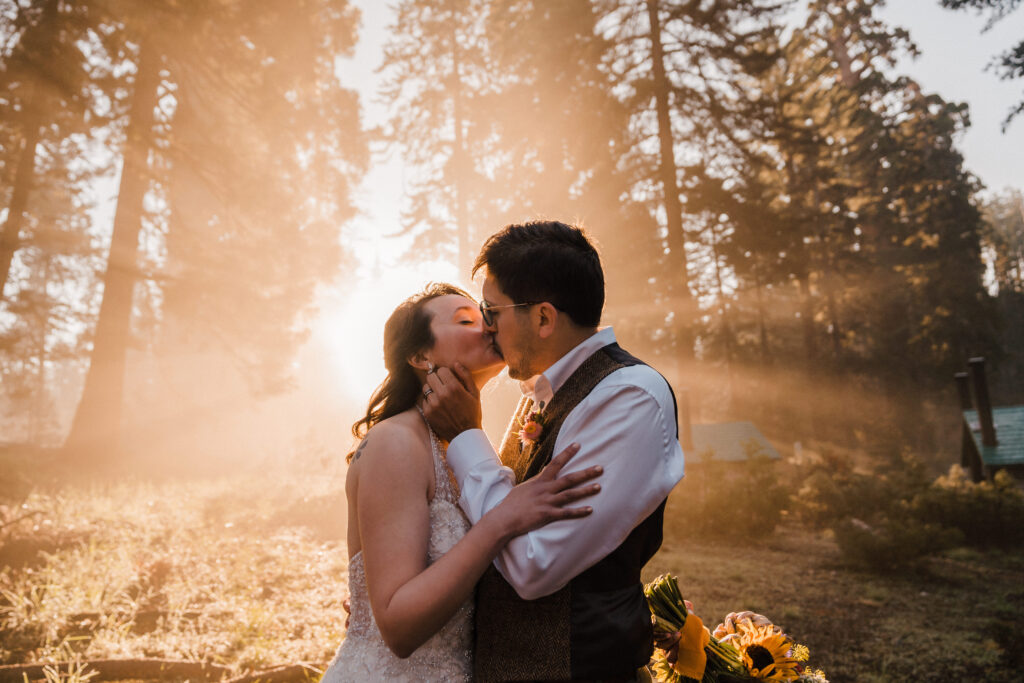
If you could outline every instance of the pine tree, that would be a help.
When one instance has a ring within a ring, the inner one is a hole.
[[[737,223],[732,254],[742,286],[759,288],[766,267],[778,296],[791,291],[780,311],[799,316],[802,342],[793,358],[809,377],[843,377],[883,388],[892,411],[919,430],[925,390],[937,389],[966,355],[992,349],[994,313],[981,285],[980,220],[973,199],[978,184],[965,169],[953,140],[966,125],[966,108],[926,94],[911,80],[890,75],[899,53],[914,49],[905,30],[884,26],[874,15],[878,2],[861,0],[843,3],[811,2],[806,26],[795,32],[763,85],[764,96],[758,100],[766,121],[765,135],[753,139],[750,148],[759,170],[755,181],[743,178],[735,186],[735,203],[748,205],[748,217]],[[785,344],[787,329],[784,315],[772,335]],[[760,219],[750,222],[749,207],[760,207]],[[788,346],[795,348],[791,329]]]
[[[648,285],[652,264],[660,259],[662,250],[656,226],[643,205],[630,198],[629,174],[618,162],[626,151],[629,111],[614,93],[615,82],[606,65],[612,46],[599,27],[600,16],[591,2],[581,1],[559,3],[500,0],[492,4],[486,27],[494,92],[478,99],[477,115],[489,123],[495,140],[490,151],[498,163],[489,164],[496,215],[491,231],[506,223],[543,217],[584,224],[605,254],[616,255],[605,262],[607,285],[605,320],[616,325],[621,342],[634,348],[650,346],[651,337],[666,326],[664,305],[638,306],[637,301],[657,301],[658,291]]]
[[[149,183],[147,169],[160,84],[161,56],[150,33],[133,36],[138,40],[131,99],[126,112],[127,121],[120,184],[109,253],[103,278],[103,295],[95,330],[89,368],[80,402],[64,447],[81,462],[115,458],[119,455],[122,420],[124,378],[135,284],[137,279],[138,239],[143,217],[143,206]]]
[[[492,3],[486,26],[489,46],[493,93],[481,98],[478,117],[493,122],[493,131],[499,141],[493,148],[502,161],[493,171],[495,196],[507,209],[510,219],[520,220],[531,215],[574,218],[605,217],[608,210],[614,211],[625,188],[617,177],[616,152],[621,150],[627,112],[611,93],[614,84],[602,67],[609,43],[597,30],[598,16],[590,2],[547,3],[498,0]]]
[[[257,387],[273,392],[285,386],[290,355],[303,336],[303,326],[316,283],[334,273],[339,260],[338,227],[352,212],[348,192],[366,164],[366,147],[359,128],[357,98],[338,83],[333,60],[354,44],[356,15],[345,0],[314,0],[285,7],[273,2],[210,4],[197,1],[188,3],[122,4],[112,16],[136,67],[113,238],[90,370],[66,448],[98,460],[118,452],[122,423],[126,351],[131,341],[135,292],[141,279],[154,278],[163,309],[158,317],[165,323],[177,315],[178,327],[193,327],[193,341],[215,339],[220,347],[233,350]],[[150,273],[141,269],[140,236],[146,237]]]
[[[973,8],[980,12],[988,10],[992,12],[984,30],[988,30],[996,23],[1001,20],[1020,7],[1022,0],[941,0],[941,4],[944,8],[958,10]],[[1000,77],[1005,80],[1024,78],[1024,40],[1021,41],[999,55],[994,63],[995,69]],[[1003,123],[1004,132],[1015,117],[1024,112],[1024,98],[1018,104],[1012,107]]]
[[[988,258],[992,266],[994,284],[998,292],[1009,292],[1024,293],[1024,192],[1017,189],[1007,188],[995,194],[985,201],[982,207],[986,223],[986,228],[983,234],[984,246],[989,253]]]
[[[32,196],[41,186],[41,168],[54,158],[73,159],[84,157],[88,136],[110,124],[111,109],[116,110],[109,87],[110,70],[90,61],[88,51],[102,51],[99,37],[89,31],[96,23],[96,13],[89,2],[73,3],[62,0],[38,0],[28,4],[8,3],[0,11],[0,30],[7,48],[0,58],[0,154],[2,164],[3,198],[7,211],[0,233],[0,301],[15,294],[18,284],[11,281],[11,268],[18,250],[32,243],[32,227],[39,222],[33,216],[40,208]],[[79,202],[84,204],[87,181],[82,171],[69,167],[58,169],[49,163],[47,182],[59,184]],[[103,166],[89,170],[94,177],[107,171]],[[75,147],[77,154],[69,154],[68,146]]]
[[[96,316],[91,292],[99,263],[95,236],[89,234],[89,212],[93,209],[91,187],[113,168],[107,155],[95,153],[99,138],[118,135],[116,121],[120,106],[112,62],[105,60],[105,35],[96,31],[99,14],[90,3],[49,0],[29,3],[7,3],[0,11],[4,50],[0,60],[0,195],[7,212],[0,234],[0,338],[0,370],[4,395],[18,404],[26,439],[36,443],[51,442],[60,429],[51,379],[86,358],[87,331]]]
[[[633,194],[646,197],[649,210],[661,225],[667,257],[658,278],[669,297],[676,354],[685,362],[693,358],[698,322],[698,306],[694,294],[695,281],[687,246],[688,234],[699,232],[705,207],[690,204],[697,194],[696,185],[705,181],[694,172],[705,169],[713,185],[735,174],[737,141],[754,122],[745,118],[738,103],[744,98],[744,82],[771,63],[771,49],[778,27],[773,23],[784,3],[755,1],[716,3],[707,7],[699,3],[668,3],[657,0],[625,1],[600,2],[605,28],[617,45],[610,63],[632,114],[631,152],[623,161],[633,172]]]
[[[986,225],[982,235],[982,246],[986,262],[991,268],[992,279],[991,286],[996,291],[995,300],[1000,322],[998,333],[999,341],[998,374],[993,389],[999,403],[1011,404],[1024,402],[1024,352],[1019,341],[1024,337],[1024,193],[1017,189],[1008,188],[989,197],[981,206]]]
[[[412,251],[419,256],[449,256],[461,272],[468,276],[477,241],[470,224],[488,224],[490,185],[481,167],[489,149],[490,133],[488,122],[475,111],[481,98],[493,91],[488,60],[487,38],[484,30],[489,4],[484,0],[405,0],[396,6],[396,20],[385,48],[381,70],[385,75],[382,95],[393,111],[383,133],[389,148],[399,150],[415,173],[403,215],[403,232],[416,235]]]

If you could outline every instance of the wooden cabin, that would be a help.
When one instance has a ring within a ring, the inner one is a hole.
[[[957,373],[955,377],[961,405],[962,439],[961,466],[970,473],[973,480],[977,482],[990,478],[1000,469],[1006,469],[1018,479],[1024,479],[1024,405],[992,407],[989,396],[983,358],[973,358],[968,361],[969,372]]]
[[[729,462],[734,463],[747,461],[756,456],[777,460],[781,458],[777,450],[760,432],[753,423],[746,421],[703,424],[691,424],[688,395],[684,389],[679,395],[680,429],[680,443],[683,449],[686,467],[705,462]]]

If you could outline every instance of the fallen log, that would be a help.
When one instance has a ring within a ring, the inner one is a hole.
[[[222,682],[225,683],[294,683],[311,680],[317,680],[323,675],[323,670],[315,667],[303,664],[281,666],[268,670],[242,675]]]
[[[151,680],[182,679],[187,678],[211,680],[221,679],[232,673],[230,668],[203,662],[152,659],[129,659],[125,660],[88,660],[75,663],[75,665],[87,667],[98,674],[90,681]],[[68,668],[72,663],[37,663],[10,665],[0,665],[0,683],[23,683],[24,679],[37,680],[45,678],[44,667],[51,667],[59,670]]]

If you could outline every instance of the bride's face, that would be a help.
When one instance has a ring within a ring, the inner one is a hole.
[[[493,337],[485,331],[478,305],[470,299],[457,295],[446,295],[428,301],[425,305],[427,312],[432,316],[431,329],[435,339],[434,345],[425,355],[437,366],[451,368],[456,361],[462,363],[475,377],[479,386],[498,374],[504,366],[504,362],[495,347]]]

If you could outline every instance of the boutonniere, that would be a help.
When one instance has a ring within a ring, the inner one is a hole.
[[[528,413],[521,423],[521,427],[519,434],[521,444],[525,447],[533,445],[542,436],[546,421],[546,417],[543,413],[544,403],[540,402],[538,409]]]

